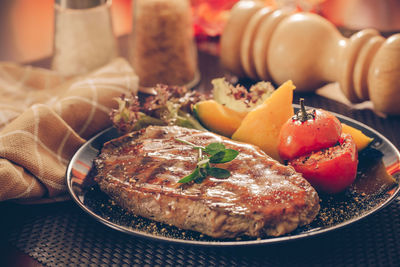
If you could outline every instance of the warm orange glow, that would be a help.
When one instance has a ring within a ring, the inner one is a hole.
[[[18,61],[23,62],[28,60],[40,58],[50,54],[52,49],[53,9],[53,0],[43,0],[39,2],[26,0],[15,0],[7,6],[9,9],[6,16],[1,19],[2,27],[7,27],[4,35],[1,39],[1,49],[8,49],[2,53],[6,60],[13,60],[14,58]],[[3,44],[3,42],[7,42],[7,44]]]
[[[54,0],[41,0],[39,1],[25,0],[0,1],[0,60],[4,61],[29,62],[52,56],[53,44],[54,14]],[[129,33],[131,29],[131,0],[113,0],[111,12],[113,17],[113,23],[115,35],[120,36]]]
[[[112,5],[111,11],[113,20],[114,31],[117,36],[118,36],[124,35],[130,33],[132,24],[132,13],[131,2],[133,5],[133,1],[129,0],[113,0]]]
[[[229,15],[229,11],[232,7],[238,0],[191,0],[192,7],[193,13],[193,19],[195,34],[197,35],[216,36],[221,34],[224,26],[227,20]]]

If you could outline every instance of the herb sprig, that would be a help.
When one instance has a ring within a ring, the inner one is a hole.
[[[222,163],[229,162],[236,158],[239,153],[237,150],[231,149],[227,149],[224,144],[220,143],[211,143],[205,147],[196,145],[192,143],[182,139],[176,138],[176,140],[185,144],[189,145],[193,148],[198,150],[198,160],[197,165],[194,171],[190,174],[182,178],[178,183],[187,183],[193,181],[197,183],[201,183],[206,177],[211,176],[219,179],[223,179],[227,178],[231,175],[230,171],[225,169],[216,167],[212,167],[211,164]]]

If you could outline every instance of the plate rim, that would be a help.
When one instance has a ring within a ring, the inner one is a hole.
[[[332,232],[347,227],[352,224],[363,220],[371,215],[376,213],[391,204],[398,196],[400,192],[400,184],[393,194],[381,204],[363,214],[359,217],[351,219],[333,226],[321,229],[317,228],[311,230],[307,232],[289,236],[272,237],[270,238],[257,240],[223,241],[202,241],[177,239],[155,235],[120,225],[111,222],[97,214],[87,207],[84,204],[75,193],[72,187],[72,180],[70,179],[72,171],[72,167],[82,151],[95,140],[104,134],[112,130],[112,126],[101,131],[84,143],[74,154],[68,164],[66,171],[66,181],[68,192],[75,203],[88,214],[96,220],[113,229],[130,235],[157,241],[186,245],[193,245],[207,247],[226,247],[249,246],[254,246],[280,244],[296,240],[300,240]],[[394,144],[381,133],[369,126],[352,118],[350,118],[344,115],[329,111],[329,112],[338,117],[342,123],[342,120],[347,121],[366,129],[373,133],[387,144],[394,152],[398,162],[400,162],[400,153]],[[296,108],[300,106],[296,104],[292,105]],[[314,107],[306,107],[310,109]]]

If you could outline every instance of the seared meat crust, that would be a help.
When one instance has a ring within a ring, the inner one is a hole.
[[[101,189],[120,205],[132,213],[182,228],[197,231],[218,238],[230,238],[242,235],[255,236],[278,236],[292,231],[299,226],[310,223],[319,212],[319,201],[318,194],[304,178],[292,168],[281,164],[269,157],[257,147],[233,141],[212,133],[172,126],[152,126],[123,136],[106,143],[95,163],[97,174],[95,178]],[[240,152],[236,159],[218,166],[230,170],[231,176],[226,179],[207,178],[200,184],[193,183],[185,184],[177,183],[181,178],[191,173],[196,166],[198,152],[189,146],[178,141],[174,138],[184,139],[197,145],[205,146],[213,142],[222,142],[228,148],[236,149]]]

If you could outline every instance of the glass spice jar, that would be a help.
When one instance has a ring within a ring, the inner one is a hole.
[[[194,42],[190,0],[134,0],[133,9],[133,26],[131,40],[130,61],[136,72],[139,77],[140,85],[149,88],[161,83],[171,85],[184,85],[190,88],[194,86],[199,80],[199,76],[197,64],[197,50]]]
[[[64,75],[77,75],[84,74],[106,64],[118,55],[117,43],[113,31],[110,9],[111,5],[111,0],[55,0],[54,6],[55,12],[54,52],[52,59],[52,69]]]

